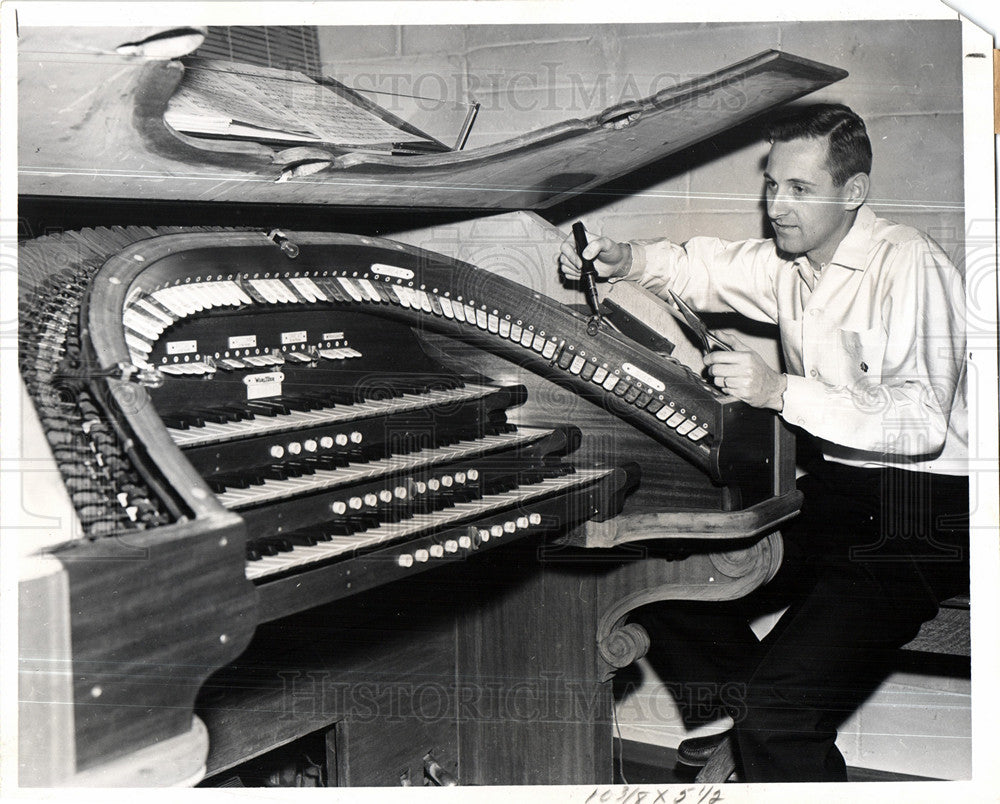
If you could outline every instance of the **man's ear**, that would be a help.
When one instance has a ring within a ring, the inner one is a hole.
[[[848,179],[844,186],[845,209],[849,211],[855,210],[863,204],[867,197],[870,187],[870,178],[868,174],[859,172]]]

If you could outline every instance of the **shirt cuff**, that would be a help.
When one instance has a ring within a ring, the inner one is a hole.
[[[810,411],[822,410],[825,403],[825,389],[822,383],[795,375],[786,374],[787,381],[786,388],[783,394],[783,405],[781,411],[782,418],[790,424],[802,427],[806,425]]]
[[[638,281],[643,276],[645,268],[645,251],[640,244],[629,242],[621,244],[626,248],[628,253],[626,257],[620,274],[613,277],[609,278],[609,282],[614,283],[620,281]]]

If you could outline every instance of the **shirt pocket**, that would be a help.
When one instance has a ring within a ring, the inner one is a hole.
[[[882,373],[887,341],[887,334],[881,325],[870,329],[860,330],[838,329],[839,342],[841,349],[840,362],[841,384],[851,388],[862,385],[882,384]]]

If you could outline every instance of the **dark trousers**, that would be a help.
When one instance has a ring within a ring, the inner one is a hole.
[[[798,483],[806,498],[800,515],[782,528],[785,551],[782,567],[771,583],[740,600],[725,603],[663,602],[640,609],[633,618],[645,625],[653,641],[647,659],[676,695],[682,714],[690,726],[722,711],[733,717],[737,758],[743,781],[846,781],[845,761],[835,745],[838,725],[860,705],[892,669],[893,653],[916,635],[921,623],[937,614],[939,600],[968,592],[968,478],[886,469],[861,469],[819,460]],[[759,641],[748,626],[751,618],[789,606],[769,635]]]

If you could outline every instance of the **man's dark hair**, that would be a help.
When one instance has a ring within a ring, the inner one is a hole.
[[[840,104],[817,104],[795,108],[773,121],[768,131],[770,142],[784,142],[804,138],[826,138],[828,142],[827,167],[836,185],[841,186],[852,176],[858,173],[870,174],[872,163],[871,144],[863,120],[848,107]]]

